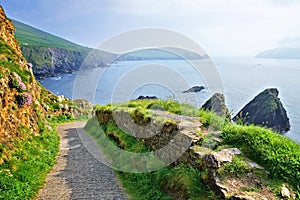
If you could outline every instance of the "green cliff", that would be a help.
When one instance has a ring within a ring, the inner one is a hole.
[[[36,77],[40,79],[48,77],[55,76],[61,73],[69,73],[80,70],[79,69],[90,52],[93,51],[93,55],[95,59],[91,61],[92,67],[104,67],[108,61],[116,55],[86,47],[84,47],[64,39],[37,29],[33,27],[17,21],[12,19],[16,29],[15,35],[20,44],[22,52],[27,61],[33,64],[33,71]]]

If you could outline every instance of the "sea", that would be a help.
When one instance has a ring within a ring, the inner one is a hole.
[[[132,99],[137,99],[140,95],[147,96],[155,96],[162,99],[170,99],[193,105],[199,107],[205,103],[214,92],[222,92],[225,96],[226,104],[233,116],[258,94],[267,88],[277,88],[279,91],[279,96],[287,112],[291,125],[291,130],[285,134],[286,136],[299,143],[300,143],[300,60],[296,59],[269,59],[247,58],[217,58],[213,59],[193,60],[150,60],[128,61],[117,61],[111,64],[106,67],[90,69],[81,68],[81,70],[72,74],[63,74],[56,77],[52,77],[39,81],[43,86],[57,95],[63,95],[72,99],[83,98],[88,100],[95,104],[104,105],[110,103],[126,102]],[[204,86],[205,89],[196,93],[184,93],[182,92],[194,86]]]

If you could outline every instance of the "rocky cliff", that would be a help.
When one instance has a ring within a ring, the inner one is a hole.
[[[45,117],[61,113],[61,111],[53,107],[55,101],[57,101],[57,97],[52,94],[39,85],[32,74],[31,67],[21,53],[20,48],[14,36],[14,27],[10,20],[6,16],[1,6],[0,9],[0,22],[1,26],[0,33],[0,100],[0,145],[0,165],[3,161],[8,155],[5,153],[1,153],[2,149],[7,148],[12,152],[14,148],[14,142],[17,140],[25,140],[29,137],[39,135],[40,131],[45,128]]]
[[[14,36],[15,29],[12,23],[11,22],[5,15],[3,8],[0,5],[0,21],[1,25],[0,30],[0,35],[1,39],[11,47],[18,55],[21,53],[20,48],[17,41]]]
[[[78,70],[86,57],[88,53],[88,51],[71,50],[67,49],[52,47],[28,46],[22,46],[21,49],[24,56],[28,61],[33,64],[33,71],[35,75],[38,79],[42,79],[47,77],[51,77],[61,73],[70,73]]]
[[[279,92],[276,88],[271,88],[265,90],[259,94],[252,100],[243,108],[238,113],[233,119],[234,121],[240,120],[245,123],[249,124],[253,124],[267,127],[279,132],[287,132],[290,128],[290,123],[286,111],[281,102],[278,96]]]

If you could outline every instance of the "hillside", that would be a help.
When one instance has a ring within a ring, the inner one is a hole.
[[[93,58],[89,63],[90,67],[102,67],[106,66],[107,62],[112,59],[116,55],[109,53],[93,49],[87,47],[83,47],[79,45],[54,35],[45,32],[15,20],[11,20],[15,24],[16,30],[15,35],[20,44],[22,52],[27,61],[33,64],[33,72],[38,79],[42,79],[48,77],[56,76],[62,73],[71,73],[78,70],[81,66],[88,55],[92,52],[91,58]]]
[[[17,21],[12,19],[11,21],[12,21],[16,29],[15,36],[21,46],[26,46],[28,45],[33,46],[54,47],[60,48],[71,49],[76,50],[74,49],[83,50],[85,49],[87,51],[91,49],[84,47],[83,47],[74,43],[54,35],[48,33],[28,25]]]
[[[298,48],[277,48],[275,49],[266,50],[262,52],[261,52],[254,57],[256,58],[269,58],[286,59],[300,59],[300,49]]]
[[[42,186],[45,180],[46,175],[54,164],[58,150],[59,138],[56,132],[56,123],[72,119],[72,115],[80,115],[88,109],[81,109],[80,105],[91,108],[84,100],[71,101],[63,97],[58,97],[48,91],[37,82],[32,72],[31,66],[26,60],[22,54],[18,43],[14,36],[15,29],[12,23],[6,16],[0,5],[0,101],[0,199],[29,199],[34,197]]]

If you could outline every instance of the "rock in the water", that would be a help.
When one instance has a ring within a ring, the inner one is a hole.
[[[218,114],[223,116],[229,114],[228,108],[226,107],[225,103],[225,99],[223,94],[219,93],[215,93],[201,108],[202,109],[212,111]]]
[[[203,90],[205,88],[202,86],[195,86],[185,91],[182,92],[184,93],[198,92],[199,92]]]
[[[279,92],[276,88],[271,88],[265,90],[258,95],[251,101],[240,111],[238,113],[233,119],[235,121],[239,120],[239,119],[248,124],[258,125],[267,127],[279,132],[287,132],[290,128],[290,123],[286,111],[283,106],[278,96]]]
[[[138,97],[137,100],[141,100],[150,99],[159,99],[155,96],[142,96],[142,95]]]

